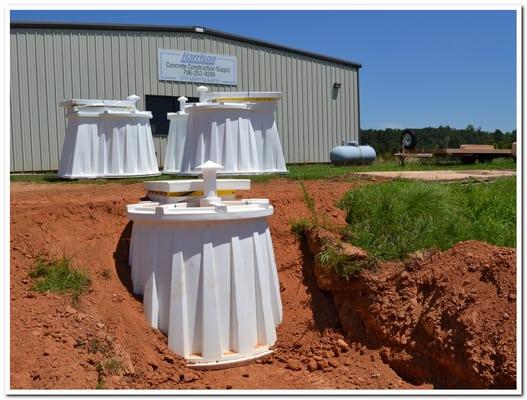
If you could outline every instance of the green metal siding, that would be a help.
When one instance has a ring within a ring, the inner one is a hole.
[[[329,162],[329,149],[346,139],[358,140],[359,129],[357,80],[358,68],[278,49],[198,33],[77,29],[24,28],[11,28],[11,172],[57,170],[65,132],[65,117],[58,105],[59,101],[71,98],[123,99],[133,93],[142,97],[137,107],[144,109],[144,95],[196,96],[196,84],[158,80],[157,48],[188,50],[237,56],[237,86],[209,85],[212,91],[281,91],[284,95],[277,108],[277,122],[287,163]],[[154,137],[155,147],[160,167],[163,167],[166,138]],[[343,85],[334,97],[333,84],[338,81]]]

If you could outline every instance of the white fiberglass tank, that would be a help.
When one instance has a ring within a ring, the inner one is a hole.
[[[180,104],[180,111],[176,113],[168,113],[166,118],[170,121],[165,154],[164,168],[163,172],[170,174],[179,173],[181,168],[181,164],[183,157],[183,153],[185,149],[185,141],[188,130],[188,114],[185,112],[187,97],[179,97],[178,100]]]
[[[198,175],[197,167],[209,159],[224,166],[222,174],[250,174],[283,173],[287,172],[280,139],[275,120],[276,105],[282,96],[280,92],[218,92],[208,93],[206,87],[199,87],[200,99],[198,103],[184,104],[180,112],[167,114],[170,121],[170,127],[165,159],[170,161],[166,163],[164,172],[186,175]]]
[[[71,179],[90,178],[110,178],[155,175],[159,174],[149,119],[153,118],[150,112],[137,110],[136,103],[140,97],[133,95],[124,100],[103,100],[75,99],[63,101],[59,105],[65,108],[67,127],[59,166],[58,177]]]
[[[248,180],[216,180],[216,170],[222,167],[210,161],[197,168],[203,172],[203,180],[165,182],[157,186],[147,186],[149,192],[158,192],[159,202],[143,202],[127,206],[127,215],[133,222],[129,259],[134,293],[143,294],[144,311],[150,325],[168,335],[168,348],[186,359],[189,365],[201,368],[222,368],[246,362],[269,354],[276,340],[276,326],[282,321],[282,309],[278,279],[267,217],[273,214],[273,208],[266,199],[224,200],[219,193],[226,188],[248,188]],[[178,203],[171,203],[167,193],[188,190],[200,190],[202,196]]]

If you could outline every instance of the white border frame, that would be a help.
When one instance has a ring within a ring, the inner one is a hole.
[[[96,0],[71,4],[70,0],[56,0],[43,5],[42,0],[6,0],[3,5],[2,23],[3,29],[2,51],[4,58],[0,71],[3,75],[0,102],[1,117],[4,122],[3,148],[4,152],[3,163],[4,172],[2,176],[4,194],[2,201],[5,222],[1,225],[0,236],[0,243],[5,245],[3,269],[4,276],[1,300],[3,304],[5,326],[3,332],[5,334],[3,347],[0,351],[0,356],[4,361],[4,372],[2,376],[2,386],[6,395],[149,395],[284,395],[385,395],[412,396],[435,395],[477,395],[518,395],[523,393],[523,360],[521,351],[523,347],[523,263],[523,134],[523,94],[524,90],[523,73],[523,45],[525,38],[523,27],[523,2],[513,2],[506,4],[487,1],[478,2],[469,0],[461,4],[454,0],[449,0],[436,3],[413,0],[400,4],[394,2],[370,3],[366,0],[356,0],[352,3],[345,0],[335,0],[325,3],[313,0],[290,0],[286,2],[279,0],[269,0],[264,3],[240,1],[212,3],[213,0],[196,0],[190,1],[158,0],[152,3],[129,0]],[[9,110],[10,96],[10,50],[9,46],[10,10],[117,10],[121,9],[178,10],[352,10],[420,10],[424,11],[445,10],[509,10],[516,11],[516,91],[516,121],[519,167],[517,171],[517,255],[518,259],[517,270],[517,389],[513,390],[118,390],[22,390],[9,388],[10,380],[9,336],[10,330],[10,242],[10,180],[9,176],[10,166],[9,160],[10,154],[10,126]]]

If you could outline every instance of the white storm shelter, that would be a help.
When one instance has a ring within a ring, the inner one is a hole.
[[[199,86],[199,103],[186,104],[186,98],[180,98],[180,111],[176,113],[168,113],[167,117],[170,121],[170,125],[166,151],[164,173],[185,175],[199,175],[196,167],[209,160],[224,166],[220,174],[236,174],[243,175],[287,172],[283,152],[275,119],[276,106],[281,97],[281,92],[218,92],[208,93],[208,87]]]
[[[158,175],[159,173],[150,124],[151,112],[137,110],[136,103],[140,98],[133,95],[124,100],[107,100],[73,99],[64,101],[58,104],[65,108],[67,127],[59,165],[58,176],[67,179],[94,178],[114,178],[140,176]]]
[[[127,206],[128,217],[133,221],[129,260],[134,292],[143,295],[144,312],[151,326],[167,334],[169,348],[186,359],[189,365],[201,368],[222,368],[246,362],[269,354],[276,339],[276,326],[282,321],[282,306],[273,248],[267,218],[273,214],[273,207],[267,199],[252,199],[234,200],[233,190],[249,189],[251,181],[236,179],[216,179],[216,172],[223,167],[208,160],[195,168],[203,174],[203,179],[149,182],[144,182],[149,197],[154,200]]]

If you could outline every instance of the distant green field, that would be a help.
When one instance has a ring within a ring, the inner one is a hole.
[[[261,182],[270,180],[279,177],[295,180],[303,180],[322,179],[345,175],[355,172],[382,171],[403,171],[426,170],[446,170],[450,169],[463,170],[492,169],[503,169],[512,170],[516,169],[516,162],[509,158],[499,158],[490,163],[478,163],[470,165],[454,164],[408,163],[403,167],[398,165],[396,161],[377,161],[368,166],[337,166],[330,164],[291,164],[287,166],[289,174],[276,174],[249,176],[242,176],[250,179],[255,182]],[[101,184],[117,182],[126,184],[154,180],[159,180],[188,179],[188,177],[179,177],[172,175],[162,175],[155,177],[112,179],[95,179],[65,180],[57,178],[55,173],[41,173],[37,174],[11,174],[11,182],[50,183],[62,182],[71,183],[88,183]]]

